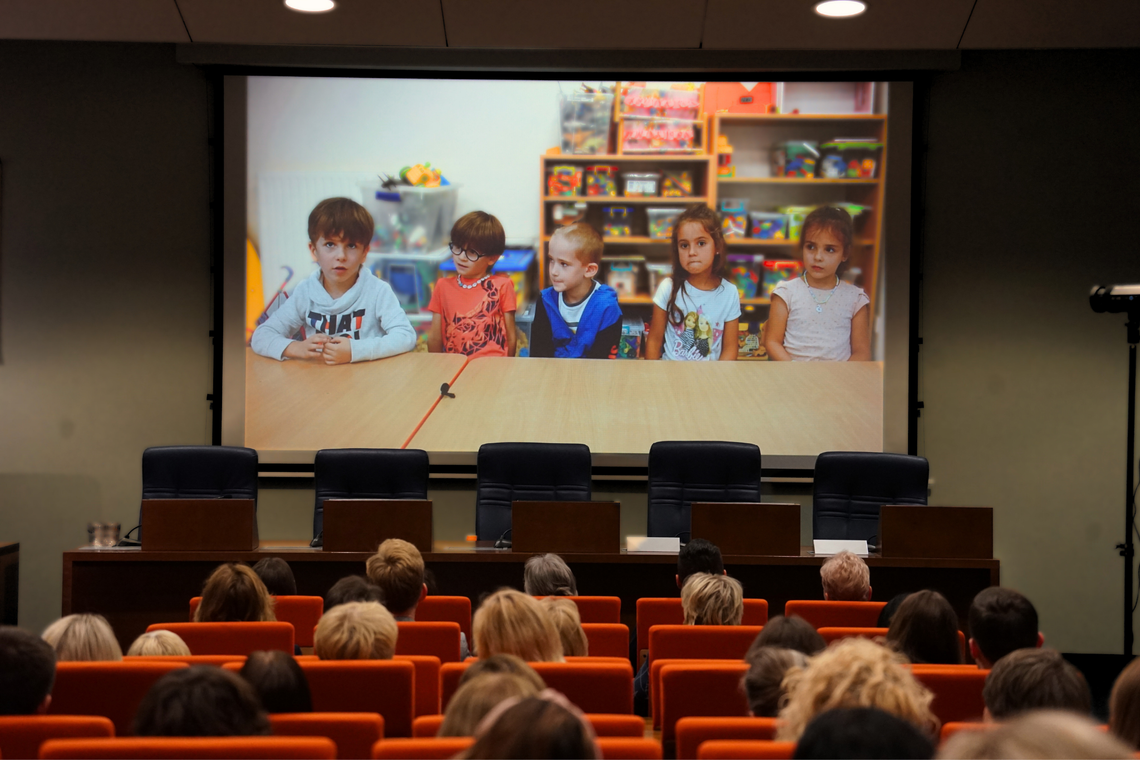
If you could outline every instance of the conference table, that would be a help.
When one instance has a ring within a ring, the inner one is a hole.
[[[207,576],[222,562],[253,562],[272,555],[288,561],[295,575],[299,594],[323,596],[337,580],[351,574],[363,574],[368,553],[336,553],[310,548],[300,542],[263,542],[258,550],[221,552],[169,551],[144,551],[137,547],[83,548],[63,553],[63,615],[88,611],[106,616],[124,649],[152,623],[188,621],[190,598],[200,594]],[[945,595],[958,613],[964,631],[969,603],[979,590],[1000,583],[1000,561],[995,559],[884,558],[872,555],[868,560],[875,600],[887,600],[900,593],[932,587]],[[621,598],[622,621],[636,631],[636,600],[641,597],[676,597],[676,554],[668,553],[563,554],[575,574],[580,594],[617,596]],[[437,542],[423,558],[435,577],[438,594],[468,596],[475,610],[482,595],[504,586],[522,589],[524,562],[534,554],[485,547],[463,542]],[[824,559],[803,548],[798,556],[725,556],[726,572],[743,583],[746,597],[767,599],[771,615],[780,614],[787,599],[821,599],[819,568]]]

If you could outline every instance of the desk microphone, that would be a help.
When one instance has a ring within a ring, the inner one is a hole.
[[[495,543],[493,548],[500,549],[507,549],[512,548],[512,541],[505,537],[512,532],[512,528],[509,528],[503,532]]]
[[[440,393],[441,397],[445,396],[451,398],[455,398],[455,394],[450,392],[450,386],[448,382],[443,382],[440,388]]]

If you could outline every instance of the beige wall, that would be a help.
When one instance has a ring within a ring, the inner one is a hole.
[[[1125,343],[1121,317],[1092,315],[1086,304],[1088,284],[1140,280],[1140,260],[1134,234],[1138,188],[1134,118],[1140,99],[1126,54],[1108,53],[965,53],[962,71],[935,75],[928,97],[929,134],[915,139],[929,151],[925,218],[915,215],[925,237],[920,449],[932,462],[934,504],[990,504],[996,509],[995,544],[1006,581],[1036,601],[1049,642],[1069,652],[1120,652],[1122,563],[1112,546],[1123,537]],[[0,159],[3,163],[0,265],[0,539],[22,542],[21,624],[38,630],[59,613],[60,552],[83,542],[85,522],[98,518],[134,525],[140,486],[139,456],[145,445],[208,442],[210,373],[207,88],[201,72],[175,63],[169,46],[0,42]],[[273,488],[259,502],[265,538],[294,538],[308,534],[312,490]],[[474,526],[470,486],[433,486],[439,538],[460,537]],[[622,499],[624,530],[645,524],[641,486],[615,486],[597,495]],[[768,489],[783,501],[803,488],[787,484]],[[123,594],[145,593],[145,578]]]

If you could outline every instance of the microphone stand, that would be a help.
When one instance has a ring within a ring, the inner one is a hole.
[[[1133,564],[1134,548],[1133,537],[1135,517],[1134,486],[1136,389],[1137,344],[1140,343],[1140,314],[1129,313],[1129,320],[1126,324],[1129,348],[1128,396],[1126,427],[1127,468],[1126,479],[1126,535],[1125,542],[1116,546],[1125,561],[1124,638],[1124,655],[1131,656],[1133,652]]]

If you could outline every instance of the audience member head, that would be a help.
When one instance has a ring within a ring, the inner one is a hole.
[[[376,553],[366,561],[366,569],[369,580],[381,589],[384,597],[384,604],[394,616],[414,618],[416,606],[426,593],[424,581],[424,561],[418,549],[408,541],[392,538],[381,543]]]
[[[871,588],[869,580],[869,569],[865,561],[850,551],[841,551],[824,562],[820,571],[825,601],[868,601],[871,597]]]
[[[448,705],[438,735],[442,737],[461,736],[472,736],[482,720],[491,710],[506,699],[531,697],[538,694],[544,687],[536,686],[534,682],[519,675],[508,673],[486,673],[459,686]]]
[[[389,659],[393,657],[398,635],[398,627],[392,614],[381,604],[374,602],[348,602],[323,613],[314,634],[314,653],[323,660]]]
[[[724,574],[724,567],[721,552],[717,546],[706,540],[697,538],[690,541],[681,548],[678,554],[678,568],[676,578],[677,588],[682,589],[690,576],[696,573]]]
[[[490,711],[477,729],[475,743],[460,757],[510,760],[525,758],[600,758],[601,754],[592,728],[581,711],[557,692],[546,690],[537,695],[518,700],[508,698]]]
[[[464,671],[457,685],[462,686],[468,682],[487,674],[496,673],[502,673],[514,675],[522,678],[533,684],[538,692],[546,688],[544,681],[532,667],[519,657],[511,654],[500,653],[472,661]]]
[[[532,557],[526,563],[524,569],[524,592],[534,596],[577,596],[578,592],[574,575],[563,559],[556,554],[549,553]]]
[[[808,724],[798,742],[793,757],[799,760],[832,760],[836,758],[848,758],[854,760],[928,760],[934,757],[935,746],[931,738],[907,721],[877,708],[856,707],[832,709],[819,714]]]
[[[271,714],[313,712],[310,689],[304,672],[294,657],[284,651],[255,651],[248,656],[239,674],[247,681],[257,694],[265,711]]]
[[[564,656],[588,656],[588,641],[582,626],[577,605],[572,601],[563,597],[549,596],[539,600],[540,605],[558,631]]]
[[[1021,594],[1011,589],[994,586],[983,590],[976,595],[970,607],[968,617],[970,653],[981,668],[992,668],[995,663],[1010,652],[1020,649],[1042,647],[1045,637],[1039,632],[1037,612],[1031,602]]]
[[[158,680],[142,699],[135,716],[133,733],[138,736],[165,737],[252,736],[271,734],[270,722],[252,687],[238,675],[219,667],[209,666],[196,666],[169,672]]]
[[[262,581],[249,566],[239,563],[226,563],[218,567],[207,580],[203,589],[201,602],[194,615],[194,622],[244,622],[275,621],[273,600]]]
[[[752,715],[758,717],[776,717],[780,711],[785,694],[783,683],[788,671],[794,667],[805,668],[808,662],[807,658],[802,652],[775,646],[767,646],[750,650],[744,660],[750,667],[741,681]]]
[[[821,712],[840,707],[876,707],[906,720],[933,737],[940,724],[929,709],[933,696],[905,667],[905,658],[885,647],[866,638],[849,638],[837,642],[809,661],[807,668],[792,668],[786,677],[784,685],[788,701],[778,716],[782,722],[777,735],[780,740],[798,740],[808,723]]]
[[[52,623],[44,630],[42,637],[55,651],[57,661],[120,661],[122,657],[121,649],[111,627],[105,618],[100,615],[83,613],[68,615]]]
[[[740,625],[743,615],[743,598],[742,587],[739,581],[722,574],[695,573],[687,580],[681,592],[682,605],[685,625]]]
[[[879,616],[877,620],[876,627],[883,628],[889,628],[894,617],[898,609],[910,594],[909,592],[896,595],[890,599],[880,612]]]
[[[372,602],[383,604],[384,598],[382,589],[361,576],[353,575],[341,579],[334,584],[324,596],[324,613],[339,605],[350,602]]]
[[[1140,659],[1134,659],[1118,676],[1113,686],[1109,700],[1109,724],[1111,732],[1134,749],[1140,749]]]
[[[1060,653],[1053,649],[1019,649],[1002,658],[993,668],[986,679],[982,694],[987,716],[996,721],[1003,721],[1032,710],[1067,710],[1086,715],[1091,712],[1091,693],[1085,678],[1077,668],[1063,659]]]
[[[942,745],[937,757],[947,760],[1005,760],[1011,758],[1046,760],[1079,760],[1112,759],[1125,760],[1133,757],[1132,750],[1086,717],[1063,711],[1039,710],[986,730],[959,731]]]
[[[130,646],[127,653],[128,656],[187,656],[191,655],[189,648],[180,636],[169,630],[156,630],[141,634]]]
[[[938,591],[924,590],[909,595],[901,604],[892,621],[887,634],[886,640],[913,663],[950,664],[960,664],[962,660],[962,650],[958,627],[958,617],[949,603]]]
[[[51,645],[42,638],[14,626],[0,626],[0,715],[29,715],[46,712],[51,700],[50,694],[54,683],[56,654]]]
[[[297,594],[296,580],[290,567],[286,561],[278,557],[267,557],[254,564],[252,569],[263,582],[269,594],[274,596],[293,595]]]
[[[476,611],[473,620],[473,634],[476,652],[482,657],[503,653],[516,655],[526,661],[562,661],[562,649],[559,634],[549,617],[533,597],[513,589],[502,589],[487,597]]]
[[[439,595],[439,588],[434,574],[431,569],[425,566],[424,573],[424,584],[427,590],[427,595]]]
[[[809,656],[815,655],[826,648],[826,642],[811,624],[799,616],[787,616],[778,615],[768,620],[750,647],[749,654],[763,647],[780,647],[794,650]]]

